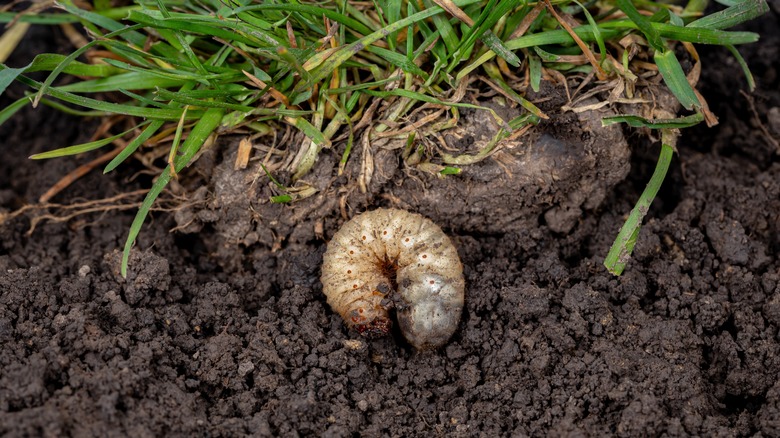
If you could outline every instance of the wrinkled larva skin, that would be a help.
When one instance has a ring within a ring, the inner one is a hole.
[[[334,236],[324,254],[321,281],[329,304],[346,322],[348,326],[369,337],[385,336],[393,326],[387,310],[396,307],[400,331],[416,349],[436,348],[446,343],[456,329],[462,312],[465,286],[460,259],[450,240],[436,224],[420,215],[397,209],[377,209],[357,216],[345,224]],[[392,289],[395,284],[398,288],[397,292]]]

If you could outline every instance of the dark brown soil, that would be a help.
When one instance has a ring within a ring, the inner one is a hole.
[[[646,221],[633,259],[620,279],[607,274],[601,263],[619,227],[651,175],[658,151],[636,136],[628,137],[633,153],[631,174],[613,190],[596,188],[560,211],[514,227],[484,229],[453,219],[452,200],[437,208],[430,197],[416,205],[436,222],[446,224],[464,262],[468,291],[463,319],[452,341],[439,351],[417,353],[398,337],[367,341],[347,329],[325,303],[318,277],[325,242],[316,235],[313,218],[297,217],[283,243],[260,234],[247,241],[204,216],[189,234],[168,232],[177,224],[173,214],[155,213],[142,232],[125,281],[118,274],[119,253],[133,215],[131,211],[81,217],[66,223],[46,223],[28,237],[29,219],[17,219],[0,226],[0,436],[238,436],[242,435],[411,436],[589,435],[650,436],[780,436],[780,159],[775,145],[780,137],[779,42],[777,8],[751,26],[763,35],[760,44],[742,48],[760,87],[752,96],[757,114],[738,90],[745,87],[739,69],[723,49],[702,49],[705,76],[700,88],[722,123],[718,127],[689,129],[682,138],[668,178]],[[4,155],[0,165],[0,214],[32,202],[66,172],[93,157],[31,162],[26,155],[85,140],[91,127],[43,108],[24,112],[0,130]],[[134,180],[132,166],[112,175],[89,174],[56,200],[98,199],[149,185],[149,180]],[[337,202],[324,200],[316,207],[333,211],[323,222],[326,239],[341,222]],[[495,201],[495,222],[513,207],[506,199]],[[403,187],[395,187],[374,206],[402,196]],[[586,200],[605,190],[605,203]],[[564,211],[584,209],[574,222]],[[53,47],[28,47],[26,52],[51,51]],[[36,42],[55,44],[44,32]],[[767,127],[771,140],[759,128],[758,119]]]

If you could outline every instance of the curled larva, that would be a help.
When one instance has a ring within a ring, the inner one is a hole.
[[[395,308],[400,331],[413,346],[419,349],[435,348],[445,344],[457,328],[464,302],[464,282],[461,263],[456,250],[447,235],[430,220],[420,215],[397,209],[378,209],[358,215],[343,225],[330,242],[324,255],[321,279],[328,304],[345,320],[346,324],[366,336],[375,337],[387,335],[392,325],[388,310]]]

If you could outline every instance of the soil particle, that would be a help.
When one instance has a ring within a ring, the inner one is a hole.
[[[337,197],[323,197],[308,204],[265,207],[259,215],[245,208],[272,193],[261,185],[248,201],[227,184],[233,177],[250,184],[254,175],[232,171],[232,161],[213,156],[198,166],[226,174],[197,201],[208,202],[216,189],[234,204],[226,217],[199,216],[198,234],[172,234],[173,215],[158,214],[147,223],[133,252],[127,280],[118,275],[118,258],[133,212],[110,212],[78,221],[43,224],[28,236],[29,220],[23,218],[0,224],[0,436],[305,436],[571,436],[778,436],[780,426],[780,164],[753,121],[736,79],[740,69],[727,63],[718,71],[706,68],[701,90],[721,120],[719,128],[686,131],[669,177],[643,226],[633,258],[622,278],[611,277],[601,265],[602,258],[649,177],[658,149],[635,146],[631,175],[614,190],[607,189],[618,180],[580,190],[538,208],[531,219],[509,214],[481,228],[496,210],[511,212],[514,198],[470,210],[450,210],[457,197],[414,203],[436,222],[447,226],[460,252],[468,287],[466,307],[458,330],[450,343],[437,351],[417,352],[397,335],[369,341],[348,330],[326,305],[318,279],[324,242],[317,237],[315,223],[323,217],[324,236],[330,236],[344,219],[336,218]],[[51,138],[90,135],[71,120],[45,110],[25,111],[17,124],[0,127],[8,153],[0,168],[0,212],[33,202],[48,186],[88,157],[36,162],[25,160],[29,153],[52,148]],[[763,43],[743,48],[761,86],[756,104],[761,118],[780,105],[780,92],[771,85],[779,63],[776,14],[757,21]],[[88,176],[61,195],[60,201],[111,196],[129,188],[125,178],[137,169],[113,176]],[[252,241],[236,240],[238,222],[222,222],[231,214],[251,225]],[[572,136],[554,133],[545,151],[570,150]],[[397,195],[411,192],[388,184],[379,171],[375,184]],[[704,50],[704,62],[717,65],[726,54]],[[471,183],[490,172],[479,168],[463,177]],[[565,208],[587,212],[572,223]],[[519,196],[551,197],[526,187]],[[377,152],[377,167],[393,161]],[[191,212],[222,210],[192,206]],[[417,199],[433,196],[415,188]],[[540,215],[558,207],[553,219]],[[354,209],[368,205],[356,197]],[[616,165],[612,178],[625,170]]]
[[[133,250],[129,259],[129,270],[123,285],[124,300],[131,306],[139,305],[143,300],[147,303],[153,298],[154,292],[168,291],[171,284],[170,269],[168,260],[149,251],[142,252]],[[105,261],[114,273],[118,274],[121,261],[121,254],[118,250],[106,256]]]

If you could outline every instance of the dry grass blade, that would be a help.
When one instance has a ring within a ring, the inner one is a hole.
[[[437,4],[453,16],[457,18],[464,23],[469,26],[474,26],[474,21],[461,9],[450,0],[432,0]]]
[[[599,79],[600,80],[607,80],[607,75],[595,57],[587,44],[576,34],[571,26],[557,12],[550,2],[550,0],[545,0],[546,7],[561,25],[565,29],[580,48],[591,64],[594,68]]]
[[[512,32],[508,38],[510,40],[518,38],[524,35],[528,30],[532,24],[537,18],[541,12],[546,6],[543,2],[539,2],[522,20],[516,29]]]
[[[238,170],[245,169],[247,166],[251,155],[252,147],[252,143],[250,139],[245,137],[240,140],[236,160],[234,164],[234,170]]]
[[[290,107],[290,105],[287,96],[273,88],[274,87],[269,87],[266,83],[250,73],[242,69],[242,73],[256,86],[261,90],[266,91],[280,103],[282,103],[286,107]],[[275,106],[272,102],[269,106]]]
[[[7,29],[0,37],[0,63],[4,63],[15,49],[19,43],[25,36],[30,26],[30,23],[20,22],[16,22]]]

